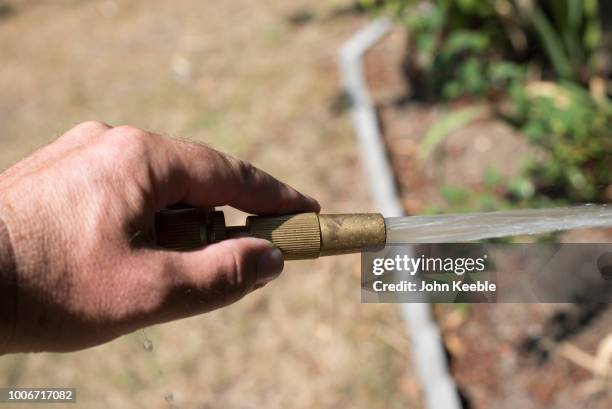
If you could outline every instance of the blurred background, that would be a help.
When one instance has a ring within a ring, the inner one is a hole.
[[[349,120],[330,109],[340,92],[337,55],[340,45],[368,20],[367,14],[357,12],[353,1],[170,1],[1,0],[0,7],[0,168],[4,169],[83,120],[96,119],[113,125],[130,124],[163,134],[205,142],[247,160],[301,190],[318,198],[326,211],[372,211]],[[282,278],[232,307],[203,316],[146,329],[97,348],[70,355],[41,354],[0,357],[0,386],[75,386],[78,390],[78,408],[246,408],[419,407],[418,382],[411,376],[407,340],[395,306],[360,306],[359,255],[289,263]]]
[[[337,63],[339,47],[357,31],[379,15],[395,20],[395,29],[366,55],[366,74],[407,214],[424,214],[612,202],[612,55],[610,4],[595,0],[360,0],[224,2],[139,0],[0,0],[0,169],[4,169],[81,121],[93,119],[115,125],[130,124],[162,134],[205,142],[256,164],[276,177],[319,199],[325,212],[373,211],[347,111],[350,106],[341,85]],[[423,408],[420,383],[413,371],[406,331],[397,305],[360,305],[359,256],[344,256],[289,263],[282,278],[230,308],[190,319],[145,329],[100,347],[73,354],[24,354],[0,357],[0,386],[78,388],[78,406],[146,408]],[[611,348],[612,310],[596,301],[572,305],[434,305],[453,372],[467,408],[609,408],[612,401],[609,382],[595,366],[607,368],[600,352]],[[537,240],[611,242],[611,232],[599,229],[548,235]]]

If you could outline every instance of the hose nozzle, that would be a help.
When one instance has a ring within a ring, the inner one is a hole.
[[[195,209],[179,209],[175,210],[164,210],[156,214],[156,241],[159,246],[176,250],[190,250],[230,238],[243,237],[255,237],[269,240],[279,248],[287,260],[316,258],[322,256],[355,253],[367,248],[382,248],[386,241],[386,228],[384,219],[381,214],[372,213],[358,214],[327,214],[305,213],[275,216],[248,216],[244,226],[226,226],[224,214],[221,210],[209,213]]]

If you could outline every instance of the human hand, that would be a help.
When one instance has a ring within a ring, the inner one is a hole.
[[[283,267],[282,255],[270,242],[253,238],[230,239],[193,252],[177,252],[154,248],[152,237],[155,211],[179,202],[202,208],[229,205],[249,213],[268,214],[319,211],[318,203],[249,164],[205,146],[159,136],[128,126],[112,128],[99,122],[86,122],[77,126],[52,143],[0,174],[0,217],[5,223],[11,245],[3,244],[0,224],[0,294],[7,312],[0,320],[0,333],[8,334],[4,347],[0,336],[0,352],[70,351],[100,344],[145,326],[207,312],[232,303],[279,275]],[[14,278],[17,285],[9,287]]]

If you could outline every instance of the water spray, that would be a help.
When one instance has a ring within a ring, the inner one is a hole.
[[[230,238],[255,237],[269,240],[281,250],[287,260],[311,259],[323,256],[356,253],[366,249],[381,249],[388,243],[437,243],[462,242],[521,235],[531,235],[579,228],[612,227],[612,206],[583,205],[573,207],[541,209],[526,209],[495,212],[386,218],[377,213],[331,214],[304,213],[287,215],[261,216],[248,216],[244,226],[227,226],[223,211],[211,212],[192,208],[160,211],[156,215],[156,241],[159,246],[176,250],[191,250]]]

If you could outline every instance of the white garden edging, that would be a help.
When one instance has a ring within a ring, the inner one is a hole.
[[[345,89],[350,107],[350,113],[357,136],[362,158],[369,182],[375,206],[386,218],[406,215],[400,202],[393,174],[382,138],[375,112],[370,100],[364,75],[362,58],[365,52],[389,32],[393,24],[387,19],[377,19],[358,32],[342,46],[340,54],[340,67]],[[415,303],[413,304],[401,304],[402,313],[406,323],[409,337],[411,341],[413,361],[423,389],[426,407],[430,409],[458,409],[462,408],[457,388],[448,371],[448,365],[440,333],[431,312],[431,306],[427,303]]]

